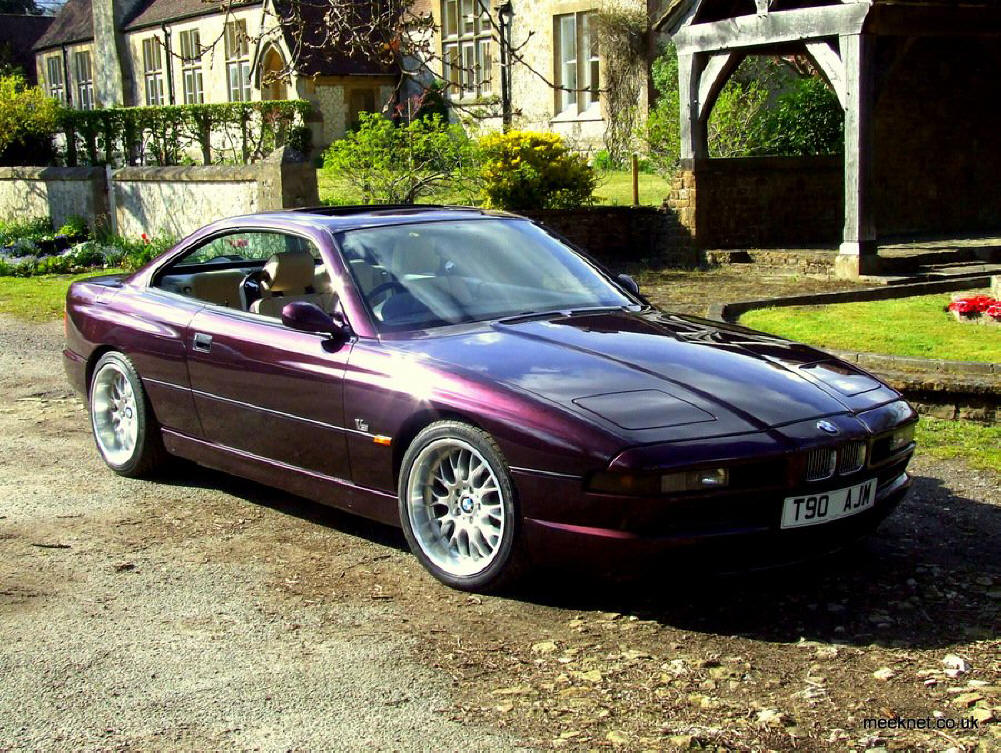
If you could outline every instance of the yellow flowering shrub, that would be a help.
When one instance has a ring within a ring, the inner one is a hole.
[[[489,134],[480,139],[481,173],[487,206],[513,210],[568,208],[591,205],[597,181],[596,175],[583,156],[570,150],[559,134],[544,132],[510,131]]]

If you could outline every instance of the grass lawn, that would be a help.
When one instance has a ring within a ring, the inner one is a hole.
[[[972,467],[989,470],[1001,474],[1001,426],[994,425],[988,426],[969,421],[938,419],[922,416],[918,425],[916,438],[918,453],[942,459],[960,459]]]
[[[742,325],[820,347],[906,356],[1001,363],[1001,328],[957,322],[944,308],[951,300],[950,293],[884,301],[765,309],[748,312],[739,320]]]
[[[632,201],[631,171],[605,171],[599,173],[599,183],[595,195],[598,205],[631,205]],[[317,174],[320,201],[342,204],[354,204],[361,203],[362,199],[355,185],[339,177],[332,170],[318,169]],[[639,184],[641,205],[660,206],[669,193],[670,187],[669,181],[660,175],[641,173],[639,177]],[[478,197],[448,190],[423,198],[421,202],[466,205],[477,203]]]
[[[91,271],[75,275],[44,275],[24,278],[16,277],[0,277],[0,313],[10,315],[23,320],[35,322],[49,321],[59,318],[63,314],[66,292],[69,286],[74,281],[105,274],[113,274],[125,271],[120,269],[108,269]]]
[[[632,205],[632,176],[629,170],[621,171],[607,171],[599,173],[599,182],[595,195],[600,205],[613,205],[625,206]],[[668,195],[670,191],[670,180],[658,174],[639,173],[639,184],[640,204],[644,206],[660,206]]]

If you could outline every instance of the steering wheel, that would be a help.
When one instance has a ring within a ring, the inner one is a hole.
[[[251,304],[262,297],[262,283],[267,276],[264,269],[263,268],[252,271],[244,276],[240,283],[240,290],[244,300],[245,310],[249,311]]]
[[[405,287],[399,282],[394,280],[381,283],[372,289],[366,297],[370,306],[374,308],[381,301],[380,297],[392,291],[394,295],[398,293],[403,293],[407,292]]]

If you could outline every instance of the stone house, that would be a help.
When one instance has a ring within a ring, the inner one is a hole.
[[[604,56],[592,27],[594,12],[610,5],[608,0],[511,0],[417,0],[415,10],[434,15],[435,36],[430,46],[435,59],[427,65],[432,73],[448,82],[450,99],[460,112],[479,112],[493,115],[479,121],[486,130],[500,129],[499,100],[501,93],[501,51],[500,47],[501,9],[507,19],[505,28],[519,59],[510,62],[510,93],[514,127],[558,132],[580,147],[601,148],[609,119],[615,116],[607,106]],[[652,0],[616,0],[617,7],[649,13]],[[644,117],[649,105],[649,88],[645,81],[640,88],[639,117]]]
[[[398,76],[385,68],[302,43],[302,33],[281,19],[290,17],[274,0],[68,0],[34,47],[38,80],[49,94],[74,107],[85,109],[99,107],[215,103],[285,99],[306,99],[314,105],[312,123],[314,149],[321,149],[344,134],[362,111],[378,110],[394,97]]]

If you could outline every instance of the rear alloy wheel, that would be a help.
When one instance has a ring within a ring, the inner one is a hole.
[[[496,589],[512,581],[517,573],[517,535],[520,527],[513,485],[499,448],[487,433],[461,422],[441,421],[428,426],[414,440],[403,459],[399,489],[400,515],[405,535],[414,554],[434,576],[451,587],[466,590]]]
[[[103,355],[95,366],[91,382],[89,401],[92,429],[99,452],[108,466],[118,474],[130,477],[139,477],[148,475],[161,465],[166,456],[158,425],[149,408],[148,401],[137,372],[128,358],[118,352],[110,352]]]

